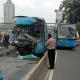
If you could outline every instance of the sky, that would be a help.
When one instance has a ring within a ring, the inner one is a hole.
[[[44,18],[47,23],[54,23],[56,18],[56,16],[55,9],[59,9],[59,6],[62,0],[11,0],[15,5],[15,16],[23,15],[24,16],[35,17],[39,17]],[[4,2],[5,4],[7,0],[0,0],[0,22],[2,22],[4,17],[3,6]]]

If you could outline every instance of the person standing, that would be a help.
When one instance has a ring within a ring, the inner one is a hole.
[[[56,42],[55,39],[53,39],[51,34],[48,34],[48,39],[46,43],[45,44],[45,45],[48,50],[48,56],[50,68],[48,69],[54,69],[55,57],[55,46]]]
[[[3,35],[3,45],[6,49],[5,37],[5,32]]]
[[[3,41],[4,47],[8,49],[9,44],[9,40],[10,36],[8,34],[4,34],[3,39]]]

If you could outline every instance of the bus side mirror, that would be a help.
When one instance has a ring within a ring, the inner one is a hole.
[[[57,30],[54,30],[54,33],[57,33]]]
[[[57,30],[55,30],[55,33],[57,33]]]
[[[54,28],[54,33],[57,33],[57,28]]]

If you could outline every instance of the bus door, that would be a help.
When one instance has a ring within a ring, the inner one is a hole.
[[[48,34],[51,34],[53,38],[55,38],[54,31],[54,29],[46,29],[45,38],[46,41],[48,38]]]

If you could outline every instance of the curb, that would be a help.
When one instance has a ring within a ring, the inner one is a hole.
[[[47,53],[45,53],[45,54],[35,67],[26,75],[21,80],[41,80],[41,79],[39,79],[39,76],[41,76],[39,75],[42,69],[43,70],[43,68],[46,69],[45,71],[44,74],[46,74],[47,71],[47,67],[45,68],[46,65],[43,64],[46,63],[46,57],[47,57]],[[44,76],[45,77],[45,76]],[[42,79],[43,80],[43,79]]]

